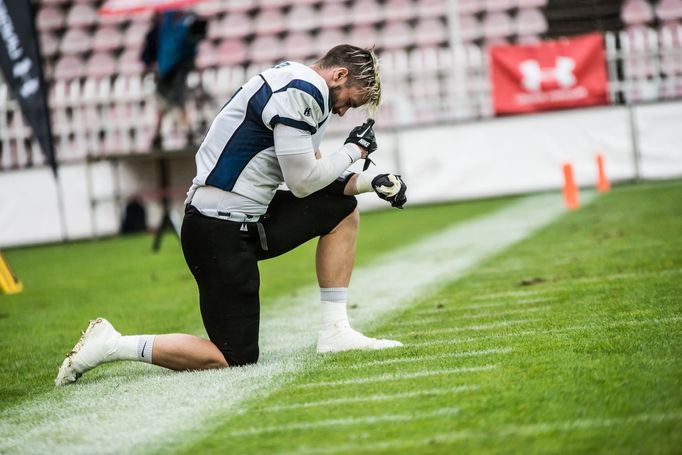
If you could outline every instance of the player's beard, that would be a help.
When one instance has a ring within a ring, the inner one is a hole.
[[[335,113],[340,91],[341,91],[342,87],[343,86],[337,86],[329,89],[329,95],[331,100],[332,112]]]

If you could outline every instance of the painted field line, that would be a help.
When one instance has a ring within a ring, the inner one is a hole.
[[[548,306],[542,307],[532,307],[496,312],[486,312],[469,314],[453,317],[443,314],[444,317],[436,318],[431,318],[417,319],[410,321],[399,321],[386,324],[389,327],[400,327],[418,325],[425,325],[436,324],[453,321],[464,320],[490,318],[494,318],[500,316],[505,316],[529,313],[547,310]]]
[[[262,302],[261,359],[258,365],[242,368],[190,373],[175,373],[136,363],[119,363],[85,375],[79,383],[28,399],[23,403],[0,412],[0,452],[21,453],[138,453],[163,451],[201,438],[224,419],[239,412],[244,401],[267,394],[290,381],[293,376],[307,368],[313,368],[322,361],[313,351],[319,319],[318,306],[319,293],[316,287],[309,287],[270,302]],[[351,287],[351,302],[358,306],[350,311],[354,327],[365,331],[383,318],[415,300],[435,293],[485,259],[520,241],[566,212],[559,194],[544,194],[524,198],[495,212],[446,229],[423,240],[376,258],[375,262],[354,272]],[[62,359],[54,359],[55,373]]]
[[[462,374],[472,372],[490,371],[498,367],[495,365],[482,365],[484,366],[464,367],[447,369],[422,371],[407,373],[386,373],[380,375],[330,381],[324,381],[291,385],[290,387],[296,389],[305,389],[325,387],[384,382],[396,381],[410,379],[444,375]]]
[[[459,306],[450,306],[423,311],[416,314],[421,315],[435,315],[446,314],[468,310],[477,310],[481,309],[505,306],[528,305],[536,303],[549,302],[556,300],[555,298],[549,297],[537,297],[539,298],[534,298],[515,301],[506,301],[494,303],[487,303]],[[444,301],[436,303],[443,305],[447,304],[449,305],[453,303],[452,301]]]
[[[547,335],[574,331],[602,329],[643,325],[673,323],[682,321],[682,316],[678,317],[658,318],[624,321],[616,321],[604,324],[590,324],[551,329],[524,330],[524,331],[486,336],[462,338],[458,339],[435,340],[420,342],[406,342],[405,345],[411,347],[431,346],[442,345],[452,345],[475,342],[484,340],[531,336]]]
[[[233,431],[229,433],[231,437],[253,436],[268,433],[303,430],[309,430],[333,426],[370,425],[391,422],[411,422],[419,420],[457,416],[460,412],[459,408],[447,407],[430,412],[403,414],[384,414],[360,417],[322,419],[313,421],[260,427],[254,427],[243,430]]]
[[[407,363],[415,363],[434,360],[439,360],[455,358],[461,358],[482,356],[500,354],[506,354],[511,352],[512,348],[497,348],[493,349],[488,349],[472,351],[459,352],[409,357],[405,357],[371,361],[354,363],[351,365],[345,366],[334,366],[322,367],[323,370],[327,371],[370,368],[378,366],[382,366]]]
[[[413,398],[443,395],[449,395],[475,391],[481,388],[477,385],[466,385],[450,388],[437,388],[421,390],[409,392],[402,392],[391,394],[373,394],[332,399],[321,400],[302,403],[296,403],[288,405],[283,405],[273,406],[262,409],[262,412],[277,412],[295,409],[302,409],[314,407],[328,406],[381,401],[389,401],[407,398]]]
[[[507,321],[498,322],[486,324],[481,324],[458,327],[454,327],[426,330],[418,333],[423,333],[427,335],[436,334],[442,334],[457,333],[469,331],[484,331],[526,324],[541,321],[542,319],[534,318],[536,319],[527,319]],[[403,337],[411,335],[418,331],[414,330],[411,330],[407,332],[390,332],[389,337]]]
[[[486,441],[519,437],[537,436],[553,433],[571,433],[581,431],[643,424],[654,425],[661,424],[673,421],[682,420],[682,411],[668,413],[654,414],[641,414],[618,417],[586,418],[566,421],[552,422],[542,422],[530,424],[510,424],[489,429],[476,429],[455,431],[447,433],[434,434],[427,438],[417,439],[408,438],[397,440],[382,441],[357,444],[336,445],[332,447],[300,447],[286,454],[314,454],[355,453],[373,450],[387,450],[396,449],[402,452],[409,448],[428,448],[432,451],[437,451],[440,444],[449,444],[461,441]]]

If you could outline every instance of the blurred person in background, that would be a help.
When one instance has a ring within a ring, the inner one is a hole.
[[[181,237],[183,252],[188,266],[198,285],[200,309],[209,340],[188,334],[122,336],[103,318],[92,321],[79,341],[63,362],[56,380],[57,386],[74,382],[85,372],[102,363],[117,360],[138,360],[176,370],[194,370],[253,364],[259,359],[260,285],[258,261],[281,255],[317,236],[316,271],[320,292],[321,322],[317,340],[317,351],[323,353],[362,349],[383,349],[401,346],[401,342],[367,337],[350,327],[347,311],[347,293],[354,262],[359,219],[355,195],[372,191],[395,207],[402,208],[406,201],[406,185],[399,175],[371,172],[352,173],[348,167],[378,149],[371,119],[353,129],[339,150],[323,155],[317,150],[333,113],[342,117],[349,109],[367,105],[372,113],[382,100],[378,59],[372,50],[348,45],[333,47],[322,59],[310,66],[292,62],[283,62],[253,77],[240,88],[218,113],[196,155],[197,173],[188,193]],[[289,190],[278,189],[283,182]]]
[[[193,142],[192,133],[185,107],[187,99],[187,76],[194,68],[195,61],[198,51],[198,43],[206,37],[207,22],[194,13],[177,10],[173,10],[157,14],[152,22],[152,25],[146,36],[142,52],[140,57],[148,72],[154,72],[156,79],[157,107],[157,115],[152,143],[152,147],[158,149],[162,147],[161,124],[165,115],[174,110],[178,110],[180,127],[187,132],[189,143]]]

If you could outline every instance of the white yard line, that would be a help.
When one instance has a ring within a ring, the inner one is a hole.
[[[285,431],[300,430],[308,430],[332,426],[332,427],[355,425],[363,425],[363,426],[389,422],[410,422],[435,418],[452,417],[459,415],[459,408],[450,408],[441,408],[435,411],[427,412],[418,412],[407,414],[384,414],[358,417],[327,419],[321,419],[309,422],[305,422],[248,428],[244,430],[234,431],[230,433],[230,437],[251,436]]]
[[[566,332],[586,330],[602,329],[629,326],[633,326],[655,324],[676,323],[682,321],[682,317],[674,317],[666,318],[657,318],[621,321],[616,321],[600,324],[591,324],[572,326],[553,329],[539,329],[525,330],[517,332],[497,334],[486,336],[473,337],[454,339],[444,339],[410,343],[410,342],[405,343],[406,346],[417,347],[443,345],[453,345],[467,343],[472,343],[484,340],[534,336],[541,335],[547,335]]]
[[[335,386],[388,382],[443,375],[462,374],[472,372],[490,371],[498,367],[495,365],[482,365],[484,366],[465,367],[434,370],[429,370],[407,373],[387,373],[379,375],[331,381],[322,381],[309,383],[297,384],[289,387],[297,389],[305,389]]]
[[[389,401],[407,398],[413,398],[464,393],[478,390],[481,387],[477,385],[465,385],[451,388],[441,388],[427,389],[409,392],[402,392],[391,394],[372,394],[314,401],[294,404],[273,406],[262,409],[262,412],[276,412],[315,407],[340,405],[381,401]]]
[[[373,442],[365,442],[361,444],[354,444],[336,445],[332,447],[322,447],[298,448],[293,452],[286,453],[307,454],[357,453],[372,450],[376,451],[380,450],[389,451],[393,449],[403,452],[411,448],[429,448],[429,451],[438,452],[439,444],[448,444],[463,441],[479,440],[487,441],[517,437],[536,436],[551,433],[569,433],[586,430],[634,425],[655,425],[673,421],[682,420],[682,411],[668,413],[656,414],[641,414],[618,417],[588,418],[559,422],[543,422],[528,424],[509,424],[489,429],[473,430],[463,430],[431,435],[426,438],[393,440]]]
[[[163,451],[202,437],[223,419],[238,412],[244,400],[266,395],[290,380],[305,367],[313,366],[321,360],[313,351],[318,323],[317,288],[308,288],[274,302],[265,302],[262,312],[261,362],[257,365],[244,368],[179,374],[135,363],[121,363],[89,373],[79,383],[37,396],[0,413],[0,452],[19,453],[115,453]],[[376,258],[375,263],[355,270],[351,287],[351,302],[358,305],[351,312],[351,319],[357,328],[366,329],[414,300],[439,291],[446,284],[458,278],[482,261],[530,235],[565,212],[559,194],[547,194],[527,197],[496,212],[444,230],[421,241]],[[55,359],[55,375],[61,359]]]
[[[322,367],[324,371],[331,370],[365,369],[378,366],[382,366],[406,363],[414,363],[435,360],[440,360],[454,358],[474,357],[498,354],[506,354],[512,352],[512,348],[497,348],[493,349],[488,349],[472,351],[459,352],[431,355],[423,355],[415,357],[404,357],[355,363],[347,366],[338,366]]]

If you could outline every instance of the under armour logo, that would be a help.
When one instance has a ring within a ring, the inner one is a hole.
[[[522,84],[525,89],[529,91],[539,91],[543,83],[554,83],[558,84],[560,88],[568,88],[576,85],[576,78],[574,74],[575,62],[572,58],[566,57],[556,57],[556,67],[542,68],[536,60],[525,60],[518,65],[523,77]]]
[[[311,115],[311,108],[309,107],[304,110],[304,116],[310,117]]]

